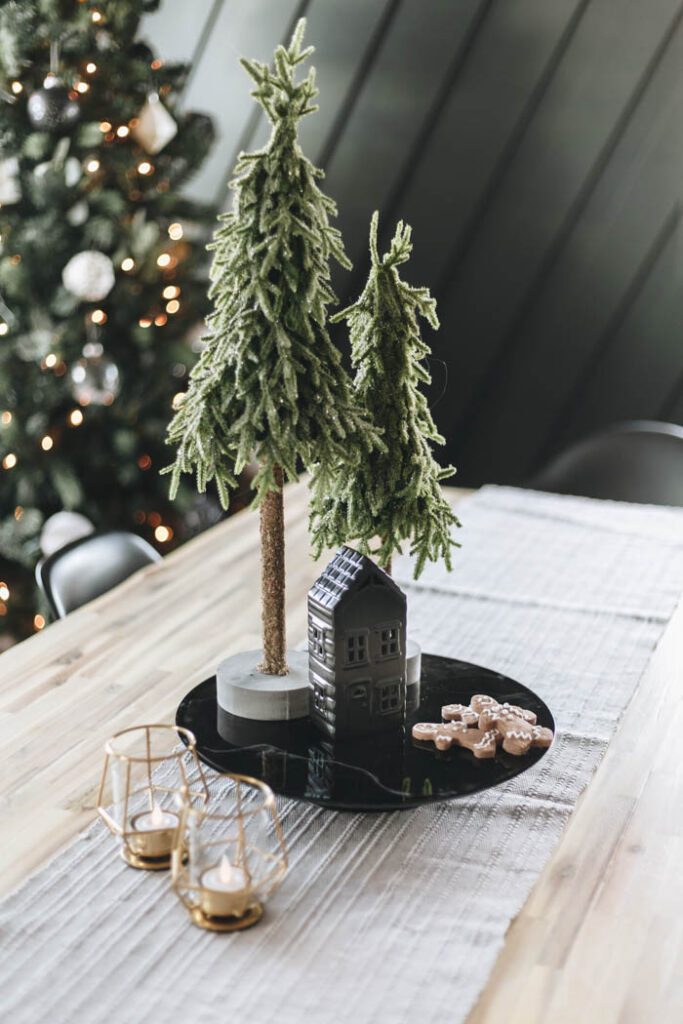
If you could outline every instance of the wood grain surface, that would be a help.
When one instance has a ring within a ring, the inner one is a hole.
[[[0,895],[12,889],[92,820],[104,741],[116,730],[136,723],[173,720],[178,701],[193,686],[213,672],[219,658],[259,644],[258,517],[246,511],[226,521],[102,597],[0,656],[0,821]],[[675,1022],[683,1020],[683,814],[683,775],[678,741],[683,732],[683,603],[671,621],[600,768],[578,804],[567,829],[525,907],[509,931],[504,950],[471,1018],[471,1024]],[[304,637],[306,591],[319,570],[308,552],[305,484],[286,489],[288,620],[292,646]]]

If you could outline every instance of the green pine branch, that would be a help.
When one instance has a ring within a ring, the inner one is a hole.
[[[287,479],[296,479],[300,460],[305,465],[337,463],[347,450],[367,449],[377,438],[357,408],[348,376],[326,327],[328,306],[337,300],[331,286],[330,260],[349,268],[339,230],[329,223],[337,208],[317,185],[323,174],[303,155],[296,136],[299,120],[316,109],[314,71],[297,81],[298,66],[310,56],[312,48],[301,49],[305,24],[301,20],[288,48],[277,47],[272,67],[250,59],[241,62],[257,86],[252,93],[273,124],[268,145],[258,152],[240,155],[231,186],[235,193],[233,211],[221,215],[210,249],[213,253],[210,296],[214,308],[209,318],[207,343],[191,376],[188,393],[168,429],[168,442],[178,448],[174,465],[169,468],[173,496],[184,473],[193,473],[200,492],[213,480],[225,508],[241,469],[255,457],[260,467],[254,481],[256,503],[277,486],[274,470],[281,466]]]
[[[385,567],[407,539],[415,559],[415,577],[419,577],[427,560],[444,559],[450,571],[452,547],[458,546],[452,536],[452,528],[461,525],[441,491],[441,482],[456,472],[451,465],[442,469],[433,456],[432,447],[443,443],[421,388],[432,380],[424,361],[431,351],[420,334],[420,317],[436,330],[439,326],[436,305],[427,288],[416,288],[402,280],[397,269],[411,257],[411,228],[400,221],[387,253],[380,257],[377,246],[378,213],[373,214],[370,230],[371,269],[364,289],[357,301],[331,318],[346,321],[350,334],[356,398],[361,409],[382,432],[383,444],[375,444],[369,454],[352,465],[341,459],[335,468],[317,467],[312,484],[311,526],[315,550],[354,540],[360,550],[375,557]]]

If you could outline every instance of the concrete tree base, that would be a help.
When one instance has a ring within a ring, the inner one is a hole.
[[[258,671],[257,667],[263,656],[260,650],[238,653],[220,662],[217,671],[217,702],[224,711],[242,718],[263,721],[283,721],[307,717],[309,713],[309,681],[307,652],[287,651],[287,659],[290,670],[287,676],[271,676]]]

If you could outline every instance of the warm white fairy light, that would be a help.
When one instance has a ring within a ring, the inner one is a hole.
[[[12,422],[12,413],[8,410],[4,410],[0,416],[0,421],[4,427],[8,425]]]
[[[23,90],[23,86],[21,82],[15,80],[11,84],[11,90],[15,95],[19,95]]]
[[[107,315],[104,310],[100,309],[95,309],[91,314],[91,319],[94,324],[99,325],[106,323],[107,319]]]
[[[130,129],[125,125],[120,125],[116,130],[116,135],[120,138],[124,138],[128,136]]]
[[[144,329],[149,328],[152,323],[152,319],[148,317],[141,317],[139,320],[139,326]]]
[[[171,262],[172,258],[169,253],[161,253],[157,259],[157,265],[162,268],[169,266]]]
[[[98,171],[100,167],[100,162],[97,158],[93,158],[88,160],[86,164],[86,171],[89,173],[94,173]]]
[[[7,585],[4,581],[0,581],[0,600],[7,601],[10,596],[10,591]]]
[[[168,302],[165,307],[168,314],[172,315],[178,312],[180,308],[180,304],[177,299],[173,299]]]
[[[84,94],[88,92],[91,86],[86,82],[82,81],[76,84],[76,89],[80,94]]]
[[[104,135],[112,130],[112,124],[108,121],[104,120],[100,122],[99,127],[100,130]]]
[[[172,299],[176,298],[180,295],[181,291],[180,287],[176,285],[169,285],[164,288],[162,293],[164,298],[168,299]]]
[[[169,541],[173,535],[173,530],[169,527],[164,525],[160,525],[155,528],[154,533],[155,539],[159,542],[163,543]]]
[[[131,257],[127,257],[122,260],[121,265],[121,269],[125,272],[129,272],[133,270],[135,266],[135,260]]]
[[[173,240],[180,240],[183,236],[183,226],[179,223],[175,222],[168,226],[168,233],[169,237]]]
[[[56,355],[53,353],[49,353],[45,358],[44,362],[46,367],[51,368],[55,366],[58,360]]]
[[[73,409],[68,416],[68,421],[71,426],[76,427],[80,426],[83,422],[84,417],[82,411],[79,409]]]
[[[4,323],[0,323],[0,336],[3,336],[7,334],[9,330],[9,328],[7,324],[3,322]]]
[[[33,621],[35,629],[39,631],[45,627],[45,618],[40,614],[36,614]]]
[[[91,61],[86,64],[86,72],[90,74],[94,74],[97,70],[97,65]]]
[[[41,448],[45,451],[51,450],[54,444],[53,438],[49,435],[45,435],[41,440]]]
[[[141,161],[137,167],[138,173],[144,176],[146,176],[152,173],[154,169],[153,165],[148,161]]]
[[[2,465],[5,470],[9,470],[15,467],[17,463],[17,455],[11,452],[4,457],[2,461]]]

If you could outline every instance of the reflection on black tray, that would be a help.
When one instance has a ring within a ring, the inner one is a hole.
[[[434,655],[423,655],[420,708],[409,716],[405,727],[378,736],[337,742],[321,735],[309,719],[279,723],[259,722],[238,718],[223,711],[216,703],[215,678],[204,681],[185,697],[178,708],[176,722],[194,731],[201,760],[220,771],[230,771],[254,776],[266,782],[276,792],[331,808],[354,810],[384,810],[399,809],[470,794],[502,783],[531,767],[548,752],[536,748],[521,758],[498,751],[494,759],[476,760],[469,751],[455,746],[446,752],[437,752],[432,745],[413,741],[410,732],[415,721],[439,721],[441,706],[448,703],[468,703],[474,693],[487,693],[501,701],[520,705],[537,713],[539,725],[555,728],[550,710],[531,690],[502,675],[471,664]]]

